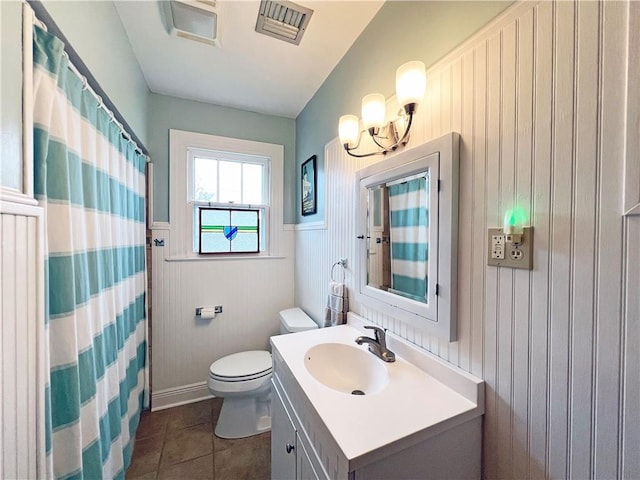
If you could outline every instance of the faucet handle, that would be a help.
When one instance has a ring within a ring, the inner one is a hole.
[[[381,328],[376,326],[366,326],[363,328],[373,330],[375,334],[375,338],[380,344],[384,344],[386,339],[385,331]]]

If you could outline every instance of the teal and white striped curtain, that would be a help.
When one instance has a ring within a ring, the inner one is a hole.
[[[46,357],[50,373],[46,390],[47,402],[46,448],[50,475],[56,478],[99,479],[123,478],[131,457],[134,436],[143,402],[146,377],[145,252],[145,159],[121,133],[120,128],[100,106],[93,94],[83,88],[83,83],[69,68],[61,40],[34,25],[34,146],[36,195],[45,212],[47,255],[46,267],[47,283],[46,328],[48,337]]]
[[[390,232],[391,252],[392,290],[402,295],[426,303],[428,280],[428,242],[429,236],[428,227],[429,223],[428,198],[428,173],[427,175],[400,183],[389,185]]]

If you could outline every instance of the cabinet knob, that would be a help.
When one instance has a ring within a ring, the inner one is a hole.
[[[292,453],[292,452],[295,448],[295,446],[288,443],[286,445],[286,450],[288,454]]]

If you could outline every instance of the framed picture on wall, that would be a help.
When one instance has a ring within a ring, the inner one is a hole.
[[[317,184],[316,179],[316,156],[314,155],[302,164],[301,169],[301,200],[302,214],[303,216],[315,214],[317,210],[317,201],[316,188]]]

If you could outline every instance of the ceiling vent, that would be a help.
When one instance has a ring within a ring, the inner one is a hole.
[[[313,10],[288,1],[281,1],[261,0],[256,26],[256,32],[260,33],[297,45],[299,44],[306,29],[313,12]]]
[[[219,11],[217,1],[213,0],[171,0],[161,2],[164,7],[170,34],[216,46],[220,46],[219,41]]]

